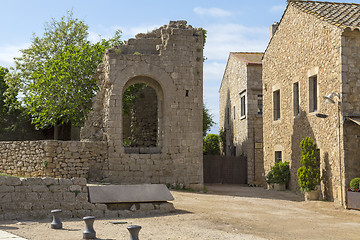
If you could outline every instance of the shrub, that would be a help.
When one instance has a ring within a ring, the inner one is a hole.
[[[310,137],[307,137],[301,141],[300,146],[302,155],[301,158],[301,162],[302,166],[298,169],[297,174],[301,191],[306,192],[314,190],[319,183],[320,185],[320,176],[319,151],[317,148],[316,144],[312,141]]]
[[[215,134],[208,134],[204,140],[203,143],[203,154],[206,155],[220,155],[220,147],[219,142],[220,144],[220,139],[219,135]]]
[[[266,182],[270,184],[275,184],[273,183],[282,184],[287,184],[290,178],[290,173],[289,162],[278,162],[274,164],[274,165],[267,175],[266,178]]]
[[[351,180],[350,183],[350,187],[351,191],[357,191],[355,190],[360,189],[360,178],[355,178]]]

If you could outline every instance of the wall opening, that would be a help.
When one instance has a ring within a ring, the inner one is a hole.
[[[161,152],[161,140],[162,126],[161,121],[162,117],[162,93],[160,85],[154,80],[148,77],[140,76],[129,81],[124,88],[122,99],[122,138],[126,153],[157,153]]]

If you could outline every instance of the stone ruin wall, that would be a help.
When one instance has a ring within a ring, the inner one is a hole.
[[[44,176],[48,177],[65,178],[81,177],[93,180],[101,180],[102,171],[107,169],[107,146],[105,142],[89,142],[67,141],[43,140],[45,141],[26,141],[0,142],[0,172],[15,176],[32,177]]]
[[[94,109],[90,114],[81,134],[83,141],[108,141],[109,170],[104,172],[104,180],[109,182],[126,184],[143,183],[181,183],[187,187],[202,188],[203,184],[202,153],[202,108],[203,40],[202,29],[196,29],[188,25],[183,21],[176,21],[146,34],[138,34],[135,39],[129,39],[126,44],[112,49],[108,49],[104,57],[104,61],[99,67],[96,74],[100,89],[94,103]],[[142,146],[130,149],[123,146],[123,135],[126,131],[123,127],[122,104],[122,94],[125,89],[134,83],[146,83],[156,91],[158,100],[158,124],[157,147]]]
[[[44,178],[21,178],[0,176],[0,221],[6,220],[37,219],[52,218],[51,210],[58,209],[62,209],[61,218],[82,218],[86,216],[94,216],[97,218],[117,218],[136,217],[143,216],[150,213],[166,213],[174,210],[173,205],[166,202],[129,204],[129,209],[118,210],[118,208],[110,205],[96,203],[96,204],[88,202],[88,193],[87,182],[85,178],[71,178],[73,179],[43,177]]]

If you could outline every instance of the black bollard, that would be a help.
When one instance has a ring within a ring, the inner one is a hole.
[[[130,240],[139,240],[138,236],[139,234],[140,229],[141,231],[141,226],[135,225],[131,225],[127,227],[127,228],[130,233]]]
[[[88,216],[83,218],[83,221],[84,219],[86,225],[85,230],[83,233],[83,239],[96,239],[96,233],[93,227],[93,224],[95,220],[95,217],[93,216]]]
[[[51,223],[51,228],[54,229],[62,229],[62,223],[60,217],[62,211],[58,209],[54,210],[51,210],[52,216],[53,214],[53,219]]]

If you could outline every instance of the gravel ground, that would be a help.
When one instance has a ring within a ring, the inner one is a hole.
[[[138,225],[142,226],[139,236],[139,240],[192,239],[233,239],[256,240],[269,239],[284,240],[292,239],[311,240],[321,239],[334,240],[345,240],[360,239],[360,233],[356,230],[360,229],[360,211],[346,210],[337,204],[332,202],[317,201],[304,203],[302,195],[287,191],[278,192],[266,190],[262,188],[254,188],[235,185],[210,185],[206,187],[209,191],[205,194],[172,191],[176,212],[163,215],[155,215],[139,218],[117,219],[99,219],[95,221],[94,226],[98,239],[108,240],[123,239],[129,239],[129,234],[126,228],[129,225]],[[28,239],[64,240],[81,239],[84,228],[84,222],[80,219],[63,219],[63,230],[55,230],[50,228],[50,220],[16,222],[0,222],[0,229]]]

